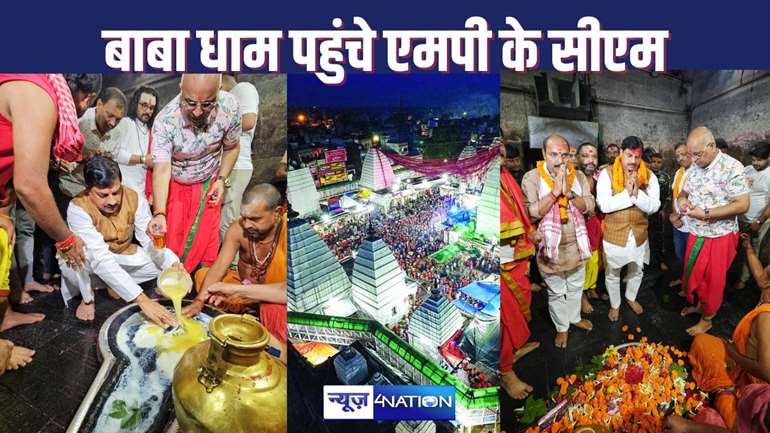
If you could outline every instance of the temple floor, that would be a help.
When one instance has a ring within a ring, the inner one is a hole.
[[[549,315],[547,301],[547,291],[545,287],[539,292],[533,293],[530,341],[541,342],[541,347],[527,355],[514,365],[514,370],[519,377],[534,388],[534,397],[545,399],[556,388],[556,379],[561,376],[572,374],[578,366],[589,363],[593,356],[601,353],[610,345],[618,345],[628,342],[628,334],[634,334],[635,342],[645,336],[651,341],[672,345],[684,350],[688,350],[692,339],[684,330],[698,322],[699,315],[681,317],[680,312],[687,300],[678,296],[679,287],[668,288],[671,275],[665,275],[658,271],[645,271],[645,276],[637,298],[646,311],[640,316],[635,315],[624,301],[620,310],[620,319],[613,323],[608,320],[609,301],[593,300],[594,313],[582,316],[592,321],[594,330],[587,332],[573,327],[570,332],[567,349],[558,349],[553,345],[555,330]],[[759,298],[759,290],[752,283],[740,291],[734,288],[739,279],[734,265],[728,275],[723,304],[713,322],[713,327],[708,333],[728,339],[742,317],[756,305]],[[523,427],[516,424],[513,410],[523,404],[510,398],[501,390],[501,409],[502,431],[517,432]],[[604,283],[600,275],[600,294]],[[628,324],[628,330],[623,333],[622,326]],[[634,332],[638,326],[642,333]]]
[[[46,319],[39,323],[15,328],[2,333],[0,337],[36,351],[33,361],[24,368],[14,371],[7,371],[0,379],[0,433],[60,433],[65,431],[91,384],[100,366],[100,362],[97,356],[97,338],[102,323],[117,310],[126,305],[123,301],[111,299],[102,289],[96,292],[96,317],[92,323],[81,322],[74,316],[74,308],[66,309],[59,291],[47,294],[33,293],[34,302],[28,305],[13,307],[17,311],[45,313]]]

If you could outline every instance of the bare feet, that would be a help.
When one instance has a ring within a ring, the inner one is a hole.
[[[118,300],[122,298],[114,291],[114,290],[109,287],[107,287],[107,292],[109,296],[113,299]]]
[[[542,286],[536,283],[532,283],[531,286],[531,291],[534,293],[536,293],[542,290]]]
[[[709,320],[700,319],[697,324],[687,329],[686,331],[689,335],[694,336],[699,334],[704,333],[711,329],[713,323]]]
[[[45,284],[38,283],[38,282],[33,280],[29,282],[24,285],[24,292],[35,292],[50,293],[56,290],[54,286]]]
[[[593,328],[592,322],[586,319],[583,319],[578,322],[572,325],[578,328],[581,329],[588,331],[591,331]]]
[[[86,304],[82,301],[76,309],[76,316],[79,320],[86,321],[90,321],[94,320],[95,316],[95,305],[93,302],[90,304]]]
[[[34,355],[35,355],[35,351],[21,346],[14,346],[11,352],[10,361],[9,359],[8,368],[10,370],[15,370],[24,367],[31,362]]]
[[[600,296],[601,300],[607,301],[608,299],[609,301],[609,295],[606,293],[602,293]]]
[[[584,314],[590,314],[594,311],[593,307],[590,302],[587,295],[585,293],[582,295],[581,304],[581,312]]]
[[[20,296],[19,303],[22,304],[28,304],[34,301],[34,298],[25,291],[22,291]]]
[[[599,299],[599,295],[596,289],[588,289],[587,291],[587,295],[589,299]]]
[[[681,316],[686,316],[691,314],[700,313],[700,306],[699,304],[693,306],[693,305],[685,307],[681,312]]]
[[[613,322],[614,322],[618,321],[619,317],[619,308],[610,308],[608,316],[610,321]]]
[[[568,339],[568,332],[557,332],[554,343],[556,348],[566,348]]]
[[[629,306],[635,314],[640,315],[644,312],[643,307],[637,301],[633,301],[628,299],[626,300]]]
[[[13,311],[9,306],[6,310],[2,323],[0,323],[0,331],[5,331],[17,326],[35,323],[44,319],[46,315],[37,313],[24,313]]]
[[[681,285],[682,282],[681,279],[674,279],[676,280],[671,280],[669,283],[669,287],[672,288]]]
[[[525,399],[533,390],[531,386],[520,380],[512,371],[501,374],[501,385],[508,395],[513,398],[519,400]]]
[[[539,348],[540,344],[539,342],[528,342],[525,344],[515,352],[514,359],[518,360],[529,353]]]

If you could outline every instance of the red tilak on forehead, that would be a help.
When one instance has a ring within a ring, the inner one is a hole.
[[[639,149],[627,149],[626,151],[636,156],[641,156],[642,154],[643,153],[641,148]]]

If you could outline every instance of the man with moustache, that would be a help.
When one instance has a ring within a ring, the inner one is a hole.
[[[84,161],[97,154],[113,157],[120,149],[125,133],[125,125],[121,125],[121,121],[126,114],[127,100],[122,91],[114,87],[104,88],[97,99],[95,107],[87,109],[78,121],[79,128],[85,139],[83,154]],[[63,172],[59,177],[60,190],[69,198],[73,198],[82,192],[85,188],[83,177],[84,162],[82,161],[76,164],[62,165]]]
[[[211,268],[203,268],[194,275],[198,293],[192,304],[184,309],[184,314],[192,316],[198,313],[207,302],[228,312],[241,313],[251,310],[257,310],[261,323],[284,345],[287,339],[286,321],[287,283],[287,222],[280,192],[272,184],[255,184],[246,190],[241,203],[240,218],[230,225],[218,256]],[[238,253],[238,271],[228,269]]]
[[[595,208],[592,212],[586,215],[586,225],[592,254],[590,259],[586,263],[586,277],[584,283],[584,292],[582,296],[581,309],[584,314],[589,314],[594,311],[589,299],[599,299],[596,289],[600,268],[601,228],[601,217]],[[595,197],[596,189],[596,182],[599,176],[599,171],[597,170],[598,160],[598,149],[593,143],[587,142],[580,145],[577,150],[577,155],[578,167],[585,175],[589,183],[591,192]]]
[[[585,330],[592,330],[592,322],[581,318],[581,298],[585,276],[585,263],[591,256],[590,246],[584,216],[594,210],[595,204],[586,176],[570,163],[569,144],[562,136],[550,135],[543,141],[543,151],[544,161],[539,161],[536,168],[526,173],[523,179],[523,188],[527,210],[533,221],[538,221],[537,237],[539,241],[537,259],[538,267],[548,288],[550,316],[556,327],[555,347],[566,349],[569,329],[572,325]]]
[[[184,74],[180,82],[181,93],[167,104],[158,115],[153,125],[153,143],[152,147],[153,165],[152,181],[153,213],[150,230],[154,237],[165,237],[165,242],[172,251],[179,256],[187,271],[192,273],[200,265],[210,265],[216,260],[219,247],[219,235],[221,208],[227,179],[238,157],[241,131],[241,118],[236,97],[229,93],[221,90],[222,78],[220,74]]]
[[[121,146],[118,151],[115,158],[120,167],[124,185],[141,194],[146,195],[147,170],[152,167],[152,158],[149,152],[152,139],[151,129],[156,116],[159,110],[158,102],[158,92],[151,87],[143,86],[135,91],[128,105],[128,115],[120,123],[125,132],[125,136]]]
[[[687,137],[687,148],[694,162],[687,173],[684,189],[678,196],[678,205],[682,214],[688,216],[691,223],[684,263],[683,288],[687,294],[689,303],[693,304],[697,293],[698,303],[684,308],[681,315],[700,313],[702,317],[697,324],[687,329],[687,333],[694,336],[708,331],[712,325],[712,320],[722,303],[727,271],[735,257],[739,236],[737,217],[749,209],[749,189],[742,164],[717,148],[713,135],[706,127],[697,127]]]
[[[597,203],[604,215],[603,247],[606,259],[605,283],[610,299],[609,319],[616,322],[619,318],[620,299],[620,279],[621,269],[627,265],[626,301],[635,314],[643,314],[643,307],[635,300],[643,277],[643,266],[650,261],[650,249],[648,241],[648,215],[655,213],[660,207],[658,178],[646,166],[642,160],[643,144],[639,137],[629,136],[624,139],[621,145],[621,154],[614,162],[601,172],[597,185]]]
[[[151,216],[149,206],[139,193],[122,185],[120,170],[117,163],[105,156],[96,156],[84,164],[84,180],[87,188],[71,201],[68,208],[67,219],[70,229],[86,243],[86,258],[84,267],[76,268],[61,259],[62,279],[61,292],[65,303],[80,293],[82,299],[76,310],[76,318],[89,322],[95,318],[95,306],[94,289],[109,287],[127,302],[135,302],[151,320],[164,327],[175,324],[174,316],[165,308],[144,294],[139,284],[157,278],[163,269],[174,266],[181,266],[177,257],[168,248],[156,249],[146,232]]]

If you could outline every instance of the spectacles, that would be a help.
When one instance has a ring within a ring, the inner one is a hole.
[[[206,101],[194,101],[186,99],[183,99],[183,102],[186,107],[190,109],[194,109],[199,106],[203,110],[208,111],[215,107],[218,103],[214,100]]]
[[[713,145],[709,144],[707,145],[706,145],[703,151],[697,152],[688,152],[688,155],[692,158],[696,160],[698,160],[704,156],[705,154],[707,149]]]

